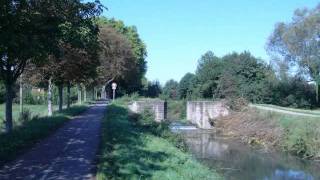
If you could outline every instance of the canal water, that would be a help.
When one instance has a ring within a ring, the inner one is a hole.
[[[188,146],[194,157],[207,166],[218,171],[221,174],[227,179],[232,180],[316,180],[320,179],[320,163],[309,161],[305,161],[289,155],[278,153],[269,153],[256,150],[229,138],[223,137],[213,132],[197,129],[191,126],[185,126],[174,124],[171,128],[174,132],[182,134]]]

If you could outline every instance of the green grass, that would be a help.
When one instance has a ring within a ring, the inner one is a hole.
[[[60,127],[73,116],[79,114],[87,109],[87,106],[74,106],[69,109],[64,110],[60,113],[56,113],[51,117],[42,117],[34,118],[26,123],[22,126],[16,127],[11,133],[7,134],[0,134],[0,165],[4,164],[4,163],[14,159],[20,154],[24,152],[27,149],[31,147],[41,139],[45,138],[49,135],[55,130]]]
[[[283,128],[283,133],[281,139],[281,149],[299,157],[303,158],[320,160],[320,118],[316,117],[308,117],[293,115],[282,113],[267,111],[259,109],[258,112],[261,119],[268,120],[272,120],[277,123],[279,127]]]
[[[197,162],[192,156],[179,148],[179,143],[174,141],[175,139],[173,134],[169,134],[169,131],[165,131],[165,127],[161,125],[156,125],[148,120],[142,123],[138,123],[132,119],[131,120],[125,107],[115,104],[107,107],[107,111],[103,123],[102,135],[101,156],[98,166],[97,179],[159,179],[163,180],[168,179],[175,180],[186,179],[221,179],[218,174]],[[138,121],[146,118],[142,116],[139,116]]]
[[[47,105],[24,105],[24,109],[27,110],[29,110],[31,112],[32,116],[46,116],[47,114]],[[18,126],[22,123],[18,121],[20,112],[20,108],[19,104],[14,104],[13,107],[13,114],[14,126]],[[0,106],[0,130],[4,128],[4,124],[3,124],[5,117],[5,106],[6,105],[2,104]],[[54,106],[53,109],[56,109],[57,107],[58,106]]]

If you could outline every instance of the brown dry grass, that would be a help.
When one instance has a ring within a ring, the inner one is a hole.
[[[273,149],[279,145],[281,138],[283,134],[283,129],[276,124],[276,121],[272,115],[264,114],[254,109],[249,108],[245,108],[239,112],[232,112],[229,116],[219,119],[216,124],[217,128],[221,129],[223,134],[231,136],[240,139],[242,142],[251,144],[252,145],[260,145],[265,148],[269,150],[269,149]]]

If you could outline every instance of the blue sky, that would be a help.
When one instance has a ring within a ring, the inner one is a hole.
[[[103,4],[108,7],[109,11],[105,11],[103,15],[110,18],[112,17],[122,20],[128,25],[135,25],[138,29],[139,34],[147,46],[148,56],[148,70],[146,75],[149,80],[158,80],[163,84],[170,79],[180,80],[183,75],[188,72],[195,72],[198,60],[206,51],[211,50],[218,56],[222,56],[233,51],[240,52],[246,50],[250,51],[253,55],[268,60],[269,58],[265,50],[266,41],[273,30],[275,23],[282,21],[289,22],[295,9],[303,7],[313,8],[320,2],[316,0],[209,0],[106,0],[102,0]]]

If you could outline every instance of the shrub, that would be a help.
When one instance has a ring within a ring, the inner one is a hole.
[[[238,112],[242,111],[244,108],[248,106],[248,101],[244,98],[243,97],[239,97],[239,98],[230,99],[227,101],[227,105],[231,108],[230,109],[235,111]]]
[[[320,158],[320,132],[318,122],[309,120],[295,122],[293,123],[288,121],[288,122],[285,126],[285,132],[283,140],[284,147],[283,145],[284,150],[292,153],[293,154],[303,158]]]
[[[30,110],[28,109],[26,109],[20,113],[19,116],[18,121],[23,124],[25,124],[29,121],[31,120],[32,114]]]
[[[171,122],[165,121],[161,122],[157,122],[154,120],[154,116],[153,112],[148,109],[147,109],[140,114],[139,124],[150,131],[153,135],[163,138],[167,139],[168,141],[172,143],[178,148],[183,151],[185,151],[187,150],[187,146],[183,138],[180,134],[176,134],[172,133],[169,127],[170,123]]]

